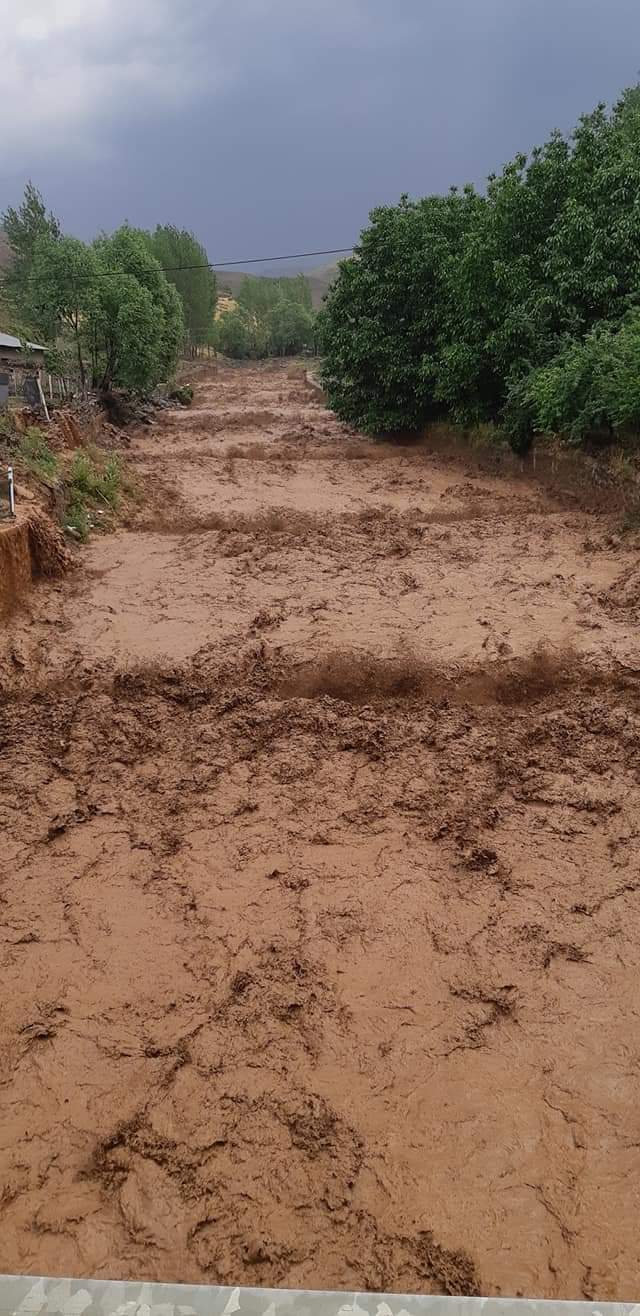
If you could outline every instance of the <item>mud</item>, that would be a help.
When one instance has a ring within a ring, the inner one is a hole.
[[[0,618],[4,619],[15,609],[30,590],[32,581],[32,564],[29,540],[29,524],[27,518],[0,524]]]
[[[16,520],[0,524],[0,619],[5,619],[12,613],[26,604],[34,579],[59,576],[65,573],[71,564],[70,555],[65,547],[63,535],[54,523],[38,508],[27,506],[26,512],[19,508]]]
[[[469,474],[415,448],[376,447],[341,429],[297,376],[277,367],[224,370],[199,384],[195,406],[134,438],[129,454],[149,499],[129,529],[94,541],[71,579],[39,585],[3,632],[2,799],[3,828],[0,1209],[0,1264],[4,1271],[294,1286],[632,1300],[637,1286],[640,876],[640,665],[637,660],[636,551],[603,520],[564,510],[533,487]]]

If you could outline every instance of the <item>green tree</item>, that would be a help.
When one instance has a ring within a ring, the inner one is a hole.
[[[215,274],[208,266],[208,257],[205,249],[192,233],[169,225],[158,225],[149,240],[150,250],[164,270],[168,281],[175,286],[181,299],[187,337],[190,345],[205,344],[213,320],[217,299],[217,287]]]
[[[528,156],[519,155],[488,181],[485,195],[465,190],[374,210],[353,259],[343,262],[320,317],[324,362],[324,382],[333,406],[343,418],[372,432],[415,429],[441,415],[466,424],[488,419],[503,421],[516,447],[526,446],[543,417],[558,425],[562,416],[573,434],[586,434],[588,424],[617,425],[611,417],[633,414],[633,407],[607,401],[599,362],[610,355],[609,331],[614,334],[616,370],[623,371],[618,355],[635,339],[626,318],[640,300],[640,87],[627,90],[609,115],[603,106],[581,119],[571,138],[556,133]],[[631,397],[628,374],[624,376],[624,396]]]
[[[403,197],[397,207],[380,207],[372,212],[370,227],[364,231],[354,256],[340,263],[339,273],[328,294],[320,319],[324,357],[323,380],[332,406],[343,419],[370,432],[414,430],[436,413],[435,388],[446,323],[450,312],[448,302],[451,273],[469,216],[485,203],[470,189],[468,194],[428,198],[418,203]]]
[[[106,388],[115,384],[140,388],[150,387],[173,374],[184,337],[184,324],[181,301],[176,288],[169,283],[157,260],[149,251],[147,235],[125,224],[113,234],[97,238],[93,248],[97,263],[96,294],[87,323],[87,334],[90,341],[94,382]]]
[[[247,314],[240,306],[225,312],[218,320],[217,346],[224,355],[234,358],[241,359],[249,357],[251,353],[251,333]]]
[[[281,296],[270,310],[268,320],[268,350],[275,355],[288,355],[297,353],[313,345],[314,320],[312,315],[301,302]]]
[[[221,351],[229,356],[259,358],[271,355],[288,355],[314,344],[314,317],[310,307],[311,298],[308,283],[304,278],[272,279],[247,276],[242,282],[237,294],[236,307],[223,314],[218,321],[218,342]]]
[[[42,195],[30,180],[26,186],[21,204],[18,208],[8,207],[0,219],[12,253],[12,262],[3,279],[3,289],[8,302],[19,314],[24,312],[27,304],[30,273],[37,241],[43,237],[55,242],[62,235],[59,222],[52,212],[48,213]]]
[[[86,325],[94,310],[97,293],[96,285],[98,265],[94,251],[79,240],[71,237],[54,238],[47,234],[39,237],[35,243],[25,296],[31,320],[36,328],[44,327],[53,328],[52,341],[61,333],[70,333],[73,342],[81,385],[85,386],[86,376],[83,342],[86,335]]]
[[[247,275],[243,280],[237,293],[236,300],[244,309],[258,315],[265,316],[282,300],[302,306],[311,313],[312,303],[310,284],[303,274],[290,278],[270,278]]]
[[[238,305],[245,311],[251,314],[262,316],[266,316],[277,298],[277,292],[274,280],[252,276],[247,276],[242,280],[235,299]]]

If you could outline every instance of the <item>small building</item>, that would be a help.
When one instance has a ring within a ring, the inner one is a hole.
[[[45,347],[29,340],[23,340],[13,335],[0,331],[0,409],[6,409],[10,397],[20,397],[28,401],[26,389],[30,378],[37,392],[37,382],[34,377],[44,370]]]
[[[0,332],[0,364],[6,368],[28,368],[38,370],[44,367],[45,346],[13,336],[4,332]]]
[[[9,367],[22,364],[22,344],[21,339],[0,331],[0,361],[4,367],[9,366]]]

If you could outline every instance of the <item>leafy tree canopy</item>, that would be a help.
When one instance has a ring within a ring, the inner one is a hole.
[[[598,410],[569,384],[576,371],[594,371],[594,357],[603,354],[603,369],[594,372],[600,389],[611,353],[625,355],[635,334],[635,321],[626,319],[640,299],[640,87],[629,89],[609,114],[603,105],[581,119],[569,139],[557,132],[528,156],[519,155],[490,179],[482,196],[471,187],[414,202],[403,196],[398,205],[374,210],[353,257],[342,262],[320,318],[324,360],[324,382],[334,409],[348,421],[372,432],[415,430],[434,417],[444,416],[463,423],[497,419],[508,430],[516,446],[526,445],[539,426],[585,434],[589,407],[594,413],[588,425],[607,423],[617,430],[635,414],[626,384],[614,405]],[[558,374],[568,376],[562,406],[541,405]],[[623,394],[630,401],[628,415],[621,401]]]
[[[0,218],[0,224],[4,231],[11,250],[12,260],[3,277],[3,298],[11,311],[14,323],[28,315],[28,286],[37,243],[43,238],[53,242],[61,237],[61,228],[59,222],[52,212],[48,212],[40,192],[30,180],[26,186],[20,207],[8,207]],[[45,333],[51,329],[51,322],[42,316],[41,321],[45,327]]]
[[[149,249],[164,269],[168,280],[176,287],[182,302],[186,332],[190,343],[194,345],[206,343],[214,317],[217,298],[217,284],[214,272],[208,268],[208,257],[205,249],[192,233],[169,225],[158,225],[149,238]]]

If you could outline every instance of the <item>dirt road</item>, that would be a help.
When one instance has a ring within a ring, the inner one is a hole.
[[[474,477],[417,449],[378,447],[345,432],[286,368],[222,369],[199,387],[194,410],[162,418],[130,451],[150,500],[133,528],[92,542],[73,581],[40,587],[2,640],[13,694],[1,709],[3,846],[1,995],[0,1270],[250,1284],[637,1299],[640,1190],[640,860],[640,728],[637,555],[603,523],[555,506],[527,485]]]

